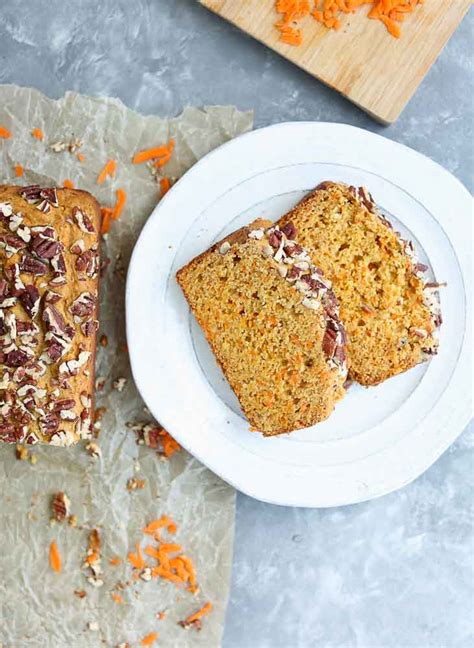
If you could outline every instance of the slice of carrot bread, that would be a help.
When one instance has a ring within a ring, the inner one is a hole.
[[[428,268],[417,261],[412,242],[404,241],[378,209],[367,189],[330,182],[323,182],[278,222],[282,228],[291,221],[298,230],[300,242],[318,262],[326,277],[332,281],[333,288],[340,305],[340,314],[348,335],[348,354],[351,378],[366,386],[377,384],[416,365],[436,353],[438,344],[436,330],[442,322],[437,291],[439,284],[426,283],[422,275]]]
[[[237,396],[252,428],[268,436],[310,426],[327,418],[331,413],[337,400],[343,396],[347,370],[345,355],[345,331],[339,319],[337,302],[329,283],[318,268],[312,264],[309,255],[295,240],[297,231],[289,221],[281,229],[268,221],[258,220],[226,237],[177,272],[177,279],[218,361]]]

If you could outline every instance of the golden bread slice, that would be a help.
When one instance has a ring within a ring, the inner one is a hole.
[[[438,341],[435,332],[442,322],[437,291],[440,284],[426,282],[423,275],[427,268],[417,260],[412,243],[404,241],[378,209],[369,192],[365,189],[332,182],[323,182],[278,222],[281,228],[291,221],[298,231],[299,241],[316,261],[330,281],[340,306],[340,316],[348,335],[347,351],[350,368],[349,377],[364,385],[375,385],[418,364],[437,352]]]
[[[290,222],[280,229],[269,221],[258,220],[228,236],[178,271],[177,279],[222,369],[239,400],[242,408],[252,427],[266,435],[274,435],[310,426],[327,418],[331,413],[337,400],[343,396],[347,370],[345,355],[345,332],[338,315],[338,306],[330,285],[297,242],[295,229]]]

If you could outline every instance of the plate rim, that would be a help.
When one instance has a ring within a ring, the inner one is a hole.
[[[133,291],[134,276],[141,245],[154,221],[183,182],[189,182],[192,175],[215,155],[222,155],[223,150],[230,148],[242,139],[258,137],[263,133],[280,129],[314,127],[335,131],[350,131],[371,139],[381,140],[383,145],[402,151],[404,155],[412,156],[425,166],[434,165],[438,172],[454,181],[459,191],[472,202],[471,196],[460,180],[435,161],[403,144],[367,130],[350,125],[331,122],[291,121],[281,122],[245,133],[222,144],[205,155],[187,172],[178,181],[152,211],[135,244],[128,268],[126,290],[126,328],[132,374],[138,390],[141,394],[147,391],[142,385],[139,365],[140,361],[134,353],[134,336],[132,332],[133,310],[131,306],[134,298]],[[335,496],[328,502],[312,503],[311,498],[297,497],[292,492],[288,499],[280,498],[276,500],[258,493],[244,480],[239,482],[225,474],[213,462],[211,467],[201,451],[195,448],[191,451],[179,432],[175,434],[177,441],[194,456],[217,475],[238,490],[249,496],[272,504],[323,508],[365,501],[387,494],[405,486],[426,471],[455,440],[468,424],[472,416],[469,405],[461,420],[446,433],[436,447],[432,447],[421,468],[409,469],[405,479],[396,485],[389,484],[378,492],[368,492],[366,496],[355,492],[353,498],[344,498],[339,502]],[[144,399],[152,414],[173,433],[173,426],[161,416],[156,416],[156,407]],[[469,302],[466,302],[466,321],[468,326],[470,319]],[[461,267],[463,281],[465,281],[465,268],[463,263]],[[463,333],[467,337],[467,328]],[[454,372],[458,369],[456,364]]]

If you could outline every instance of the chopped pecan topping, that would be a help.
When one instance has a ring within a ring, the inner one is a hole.
[[[1,360],[6,366],[11,367],[21,367],[27,364],[30,359],[30,356],[22,350],[16,349],[4,354],[3,360]]]
[[[19,298],[22,305],[25,310],[29,316],[33,319],[37,316],[39,310],[40,300],[40,295],[38,289],[33,285],[26,285],[24,290],[21,294]]]
[[[73,303],[69,309],[72,314],[79,317],[82,317],[90,315],[94,312],[95,304],[95,299],[92,294],[87,292],[83,292]]]
[[[44,296],[45,303],[50,304],[55,304],[61,300],[61,295],[53,291],[47,290]]]
[[[81,210],[77,207],[74,207],[73,210],[72,215],[80,230],[86,233],[94,233],[94,228],[92,223],[88,216]]]
[[[60,522],[64,521],[69,514],[70,508],[70,501],[66,494],[60,491],[54,494],[51,504],[53,518],[57,521]]]
[[[284,250],[287,255],[291,257],[291,256],[295,256],[299,255],[303,252],[303,248],[298,244],[291,244],[293,245],[288,245],[284,247]]]
[[[38,233],[33,234],[31,246],[32,251],[40,258],[50,260],[61,251],[61,245],[54,237],[54,230],[51,228],[45,228],[45,230]]]
[[[19,266],[20,272],[27,274],[31,274],[35,276],[40,276],[46,274],[48,270],[47,266],[43,262],[28,255],[23,255]]]
[[[98,328],[99,323],[98,320],[89,320],[81,324],[81,330],[86,337],[90,337]]]
[[[39,422],[40,428],[44,435],[48,435],[53,433],[57,431],[59,427],[60,419],[56,414],[52,413],[47,413]]]
[[[297,232],[296,228],[292,222],[287,223],[281,227],[281,230],[286,237],[290,240],[294,240],[297,236]]]
[[[70,341],[74,335],[74,329],[66,323],[63,317],[53,304],[49,304],[44,308],[43,315],[43,320],[45,323],[47,330],[56,335]]]
[[[22,197],[27,200],[28,203],[35,204],[39,210],[45,213],[49,212],[51,207],[57,207],[59,206],[56,188],[42,188],[38,185],[30,185],[32,186],[25,187],[19,192]]]
[[[53,268],[53,269],[57,275],[62,275],[66,273],[66,266],[64,258],[62,252],[60,252],[54,256],[51,260],[51,264]]]
[[[268,236],[268,242],[272,248],[277,249],[280,245],[280,243],[282,239],[282,233],[278,230],[274,229]]]

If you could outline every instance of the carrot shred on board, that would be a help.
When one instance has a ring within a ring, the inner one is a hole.
[[[51,568],[57,573],[60,573],[62,568],[62,563],[61,558],[58,547],[56,541],[53,540],[50,545],[49,552],[49,559]]]
[[[14,165],[14,167],[16,177],[22,177],[24,173],[24,170],[22,165],[20,164]]]
[[[39,128],[33,128],[31,132],[32,135],[35,139],[40,140],[40,141],[44,139],[44,135],[42,130]]]
[[[341,26],[340,15],[353,13],[365,5],[369,5],[368,18],[380,21],[386,28],[390,35],[398,39],[401,35],[401,30],[398,24],[404,21],[406,14],[411,13],[420,5],[424,4],[424,0],[313,0],[313,5],[311,9],[309,0],[275,0],[275,11],[283,17],[274,24],[280,35],[279,40],[290,45],[300,46],[303,40],[301,29],[297,26],[296,21],[310,15],[317,21],[329,29],[338,30]]]
[[[159,635],[157,632],[151,632],[142,639],[140,645],[143,646],[149,646],[153,644],[155,642]]]
[[[168,143],[168,144],[143,150],[138,152],[133,156],[132,161],[133,164],[138,164],[146,162],[152,160],[162,159],[166,159],[166,162],[163,162],[160,166],[164,165],[169,160],[174,149],[175,143],[174,139],[171,138]]]
[[[0,126],[0,138],[4,139],[8,139],[11,138],[11,132],[6,128],[2,126]]]
[[[82,152],[78,152],[77,154],[76,152],[76,158],[77,158],[80,163],[81,161],[81,163],[85,161],[85,156]]]
[[[123,598],[122,597],[119,593],[115,592],[112,592],[111,594],[111,598],[113,599],[115,603],[119,604],[123,604],[124,602]]]
[[[74,184],[72,180],[68,179],[65,179],[63,182],[63,186],[66,188],[72,189],[74,188]]]
[[[103,168],[99,174],[96,182],[100,185],[104,183],[107,178],[115,176],[117,165],[116,161],[110,158],[105,164]]]
[[[101,210],[102,221],[101,224],[101,234],[103,235],[107,234],[110,230],[111,223],[113,210],[107,207],[102,207]]]
[[[122,560],[118,557],[116,556],[109,559],[109,563],[114,566],[117,566],[121,564],[122,562]]]
[[[120,216],[126,203],[127,195],[125,190],[121,188],[116,190],[116,202],[113,208],[111,216],[113,220],[117,220]]]
[[[171,183],[169,178],[165,177],[164,177],[160,179],[160,185],[161,195],[162,197],[168,192],[171,187]]]

